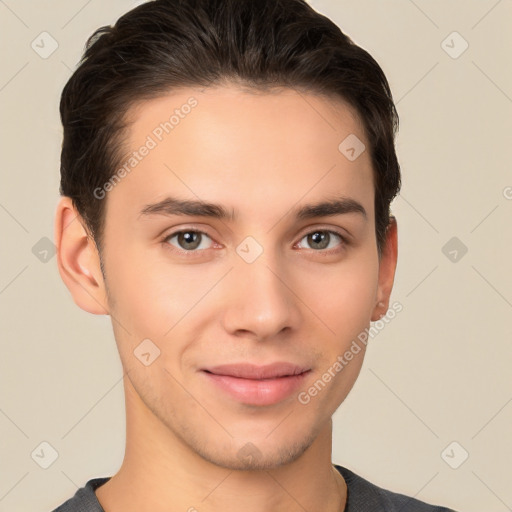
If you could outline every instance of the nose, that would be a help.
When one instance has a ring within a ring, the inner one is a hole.
[[[226,298],[222,315],[223,327],[228,333],[239,336],[249,335],[258,340],[268,339],[298,327],[301,318],[298,300],[293,292],[293,288],[285,272],[274,264],[270,265],[268,260],[261,257],[253,263],[238,261],[223,285],[228,288],[223,291]]]

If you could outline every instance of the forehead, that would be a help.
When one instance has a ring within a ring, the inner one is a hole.
[[[129,128],[125,142],[126,152],[120,165],[124,167],[123,177],[109,193],[109,202],[138,214],[143,207],[167,196],[204,200],[224,204],[226,208],[246,216],[271,217],[277,213],[276,209],[288,208],[301,201],[305,203],[319,197],[351,196],[364,204],[369,216],[373,211],[373,175],[368,146],[361,121],[353,108],[342,100],[288,88],[283,88],[265,92],[245,90],[235,85],[203,89],[191,88],[176,90],[170,94],[136,104],[128,113]],[[346,141],[358,151],[367,147],[356,159],[347,158]]]

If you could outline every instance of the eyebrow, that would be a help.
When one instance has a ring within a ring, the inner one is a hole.
[[[223,220],[235,221],[236,214],[234,210],[229,211],[221,205],[198,200],[184,200],[173,197],[168,197],[156,203],[146,205],[140,212],[139,216],[162,215],[170,216],[175,215],[208,217]],[[308,219],[326,216],[332,216],[351,213],[358,213],[367,221],[367,213],[362,204],[351,198],[342,197],[342,198],[328,200],[312,204],[307,204],[300,207],[289,210],[299,219]]]

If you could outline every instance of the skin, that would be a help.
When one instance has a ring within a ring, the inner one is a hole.
[[[99,252],[68,197],[62,197],[56,210],[55,229],[59,271],[77,306],[90,313],[110,315],[123,367],[126,404],[126,454],[118,473],[95,492],[106,512],[165,511],[341,511],[346,504],[346,483],[331,465],[332,416],[352,388],[363,362],[364,349],[306,405],[299,403],[296,393],[274,405],[257,406],[241,403],[211,385],[199,369],[212,365],[247,362],[261,365],[283,360],[311,367],[301,390],[307,390],[349,347],[358,334],[387,312],[397,261],[397,226],[393,217],[387,232],[387,243],[379,260],[375,238],[374,188],[369,146],[355,111],[344,101],[289,89],[252,93],[233,84],[200,90],[189,88],[138,104],[130,110],[132,123],[126,141],[130,152],[140,147],[155,127],[194,95],[199,104],[119,183],[108,193],[102,275]],[[237,214],[234,220],[194,216],[138,215],[145,206],[169,196],[216,203]],[[355,212],[300,220],[293,215],[293,208],[342,196],[352,198],[364,206],[368,218]],[[349,134],[355,134],[368,148],[354,161],[349,161],[337,148]],[[254,238],[264,251],[253,263],[246,263],[235,250],[248,235]],[[181,229],[205,231],[200,247],[187,251],[177,237],[163,239]],[[149,367],[134,356],[134,349],[147,337],[162,351]],[[326,249],[306,236],[319,230],[338,230],[350,243],[346,244],[333,233]],[[253,459],[238,456],[245,445],[257,447]]]

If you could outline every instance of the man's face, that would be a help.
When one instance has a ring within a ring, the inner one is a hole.
[[[377,299],[379,264],[375,239],[374,190],[369,150],[351,162],[337,147],[352,133],[369,147],[354,111],[343,102],[286,89],[270,94],[244,92],[234,87],[187,89],[137,105],[131,112],[133,120],[127,140],[130,153],[145,145],[150,148],[140,162],[108,192],[103,259],[114,331],[123,366],[128,373],[128,401],[150,418],[205,459],[230,469],[274,467],[296,459],[311,445],[353,386],[362,364],[364,349],[329,381],[322,377],[369,324]],[[261,382],[211,376],[206,370],[220,365],[246,363],[261,366],[285,361],[308,371],[299,377]],[[156,211],[148,206],[168,198],[220,205],[227,213],[226,217]],[[348,198],[362,205],[365,211],[297,217],[296,212],[303,206]],[[182,116],[169,133],[157,128],[193,96],[198,105],[180,110]],[[321,379],[322,385],[306,404],[297,398]]]

